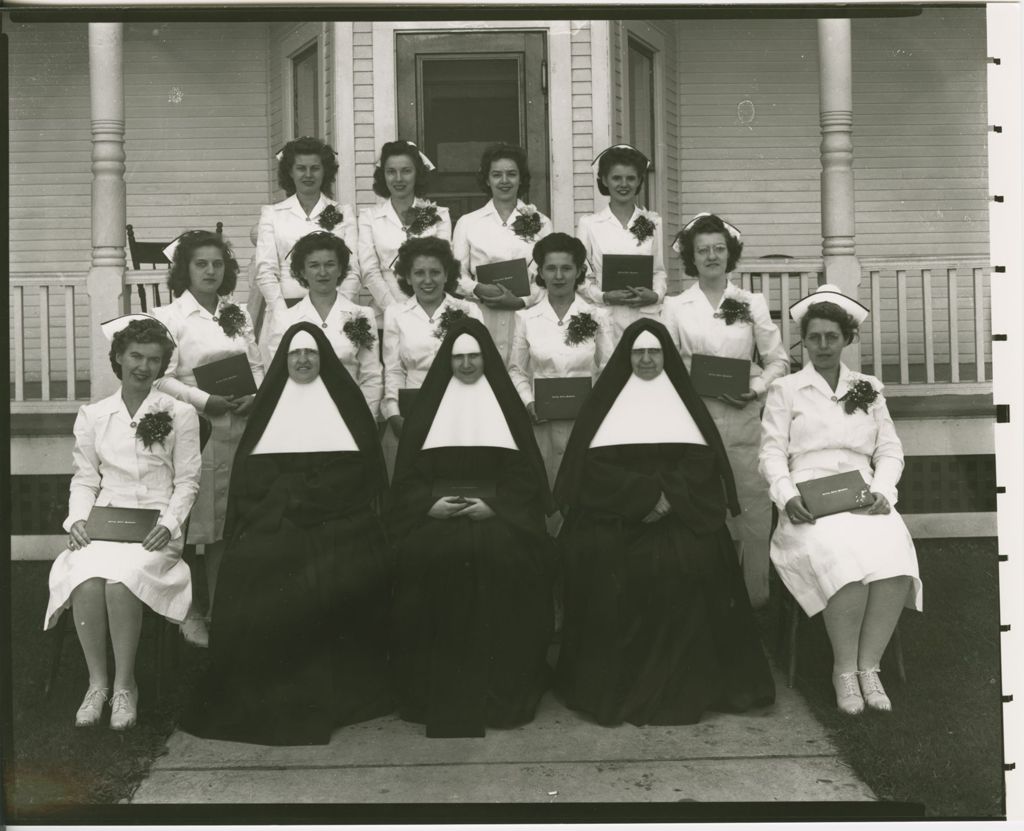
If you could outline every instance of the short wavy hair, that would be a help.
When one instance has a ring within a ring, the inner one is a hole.
[[[346,274],[352,254],[344,240],[327,231],[317,231],[306,235],[299,239],[293,247],[289,262],[291,276],[304,287],[308,288],[308,284],[303,275],[306,258],[312,253],[323,250],[329,250],[337,256],[340,268],[338,282],[339,286]]]
[[[859,326],[854,317],[836,303],[829,301],[821,301],[810,305],[800,321],[800,329],[801,339],[805,338],[811,320],[818,319],[834,322],[838,325],[845,340],[845,344],[850,344],[859,332]]]
[[[320,158],[324,173],[321,186],[321,192],[333,199],[333,187],[339,168],[335,151],[330,145],[317,138],[306,136],[292,140],[285,145],[278,163],[277,176],[279,185],[289,197],[295,194],[296,188],[290,172],[297,155],[316,155]]]
[[[486,195],[490,196],[492,192],[489,183],[489,175],[491,166],[493,162],[504,159],[513,161],[517,165],[520,181],[517,197],[529,192],[530,176],[526,151],[522,147],[506,143],[499,143],[488,146],[482,154],[477,177],[478,184]]]
[[[124,328],[115,333],[112,339],[109,354],[109,359],[114,373],[118,379],[122,379],[122,366],[118,363],[117,358],[124,355],[132,343],[142,344],[157,343],[163,348],[163,358],[160,371],[161,377],[168,367],[175,345],[164,325],[155,320],[132,320]]]
[[[225,263],[224,278],[217,292],[221,296],[229,295],[234,291],[237,283],[239,267],[229,243],[218,234],[204,230],[187,231],[180,236],[168,275],[168,285],[174,297],[180,297],[190,286],[189,266],[195,252],[201,247],[210,246],[217,247],[222,253]]]
[[[638,151],[627,147],[613,147],[602,154],[598,162],[597,179],[597,187],[599,192],[606,196],[610,195],[609,188],[604,184],[603,180],[608,174],[613,166],[620,165],[633,166],[639,178],[638,190],[643,187],[647,174],[647,158]]]
[[[427,191],[427,183],[429,172],[420,156],[418,148],[404,139],[385,143],[382,147],[378,166],[374,169],[372,190],[378,197],[387,198],[391,195],[386,182],[384,168],[389,158],[397,156],[407,156],[412,159],[416,172],[414,191],[415,196],[423,196]]]
[[[538,286],[546,287],[546,283],[541,273],[545,258],[548,254],[557,253],[565,253],[570,254],[579,271],[575,284],[578,288],[583,282],[587,272],[586,249],[583,243],[577,238],[563,232],[554,232],[538,240],[532,251],[532,257],[537,266],[535,281]]]
[[[414,292],[408,281],[416,257],[434,257],[441,263],[446,275],[444,290],[451,295],[455,294],[460,273],[460,263],[454,256],[449,241],[436,237],[411,237],[399,249],[395,267],[398,285],[406,295],[413,296]]]
[[[735,239],[726,227],[722,219],[715,214],[700,217],[687,228],[680,230],[675,239],[679,244],[685,275],[698,278],[699,274],[694,257],[694,240],[698,234],[720,233],[724,236],[728,250],[728,256],[726,268],[727,273],[733,271],[741,258],[743,247],[742,241]]]

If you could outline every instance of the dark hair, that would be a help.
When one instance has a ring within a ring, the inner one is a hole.
[[[239,267],[229,243],[216,233],[203,230],[194,230],[183,233],[179,238],[179,243],[174,253],[172,262],[168,275],[168,285],[174,297],[180,297],[190,286],[189,266],[195,251],[202,247],[209,246],[217,247],[221,252],[225,260],[224,278],[217,292],[221,296],[225,296],[233,292],[236,286],[239,271]]]
[[[436,237],[412,237],[401,245],[394,268],[399,286],[406,295],[413,296],[414,292],[407,280],[417,257],[433,257],[439,260],[446,274],[445,291],[449,294],[455,294],[460,273],[460,262],[454,257],[449,241]]]
[[[491,166],[493,162],[503,159],[512,160],[517,166],[520,179],[520,183],[517,196],[529,192],[530,176],[526,152],[522,147],[505,143],[499,143],[487,147],[482,154],[478,174],[478,184],[486,195],[493,194],[489,185],[489,175]]]
[[[585,245],[579,239],[563,232],[554,232],[540,239],[533,248],[532,257],[537,266],[535,281],[538,286],[545,287],[546,285],[541,273],[545,258],[548,254],[557,253],[567,253],[571,255],[575,264],[580,271],[574,285],[579,286],[584,281],[587,269]]]
[[[340,268],[338,284],[344,279],[351,257],[351,252],[344,240],[327,231],[317,231],[306,235],[299,239],[293,247],[289,263],[292,277],[304,287],[308,288],[308,284],[303,275],[306,258],[312,253],[323,250],[329,250],[337,256]]]
[[[732,272],[740,259],[743,248],[743,243],[733,237],[726,227],[722,219],[716,215],[710,214],[696,220],[687,228],[680,230],[675,239],[680,243],[681,255],[686,276],[698,277],[699,273],[694,258],[694,238],[699,234],[720,233],[724,236],[728,250],[726,272]]]
[[[169,364],[175,346],[165,326],[156,320],[132,320],[122,329],[115,333],[112,339],[109,355],[110,362],[114,373],[118,379],[122,379],[122,368],[116,359],[124,354],[132,343],[142,344],[157,343],[163,348],[163,358],[160,371],[160,376],[164,374]]]
[[[397,140],[383,144],[378,166],[374,168],[372,189],[375,194],[383,198],[388,198],[390,194],[385,177],[384,168],[389,158],[396,156],[407,156],[412,159],[416,172],[414,191],[415,196],[423,196],[426,192],[427,179],[429,172],[420,156],[418,148],[406,140]]]
[[[647,159],[637,150],[626,147],[613,147],[603,153],[598,160],[597,181],[598,191],[603,195],[609,195],[610,191],[603,181],[614,165],[626,165],[634,168],[639,178],[638,189],[643,186],[647,172]]]
[[[290,196],[295,194],[296,188],[290,172],[297,155],[319,155],[324,172],[320,190],[326,195],[333,198],[333,187],[339,167],[334,149],[329,145],[317,138],[305,136],[289,142],[283,148],[281,158],[278,163],[277,177],[279,186]]]
[[[805,338],[810,321],[814,319],[819,319],[834,322],[838,325],[845,339],[845,344],[850,344],[859,331],[859,327],[855,319],[844,309],[836,303],[829,301],[820,301],[809,306],[800,322],[800,329],[801,339]]]

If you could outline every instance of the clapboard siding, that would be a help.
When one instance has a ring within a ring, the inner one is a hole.
[[[573,227],[575,227],[580,216],[594,212],[596,190],[591,163],[594,156],[601,148],[594,147],[593,124],[594,92],[592,80],[593,51],[591,38],[593,32],[589,21],[571,21],[571,72],[572,94],[574,210]]]
[[[353,27],[352,45],[353,87],[353,119],[356,143],[363,147],[370,147],[369,151],[355,152],[356,203],[360,207],[375,205],[378,200],[372,189],[372,183],[376,153],[374,149],[394,137],[376,136],[373,106],[375,94],[372,51],[373,47],[373,28],[371,22],[354,22]],[[394,95],[394,91],[381,92],[382,94]]]

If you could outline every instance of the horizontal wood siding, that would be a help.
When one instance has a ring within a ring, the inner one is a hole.
[[[378,200],[372,189],[372,184],[377,148],[385,142],[397,137],[376,135],[374,120],[374,108],[373,35],[372,22],[353,22],[353,47],[352,62],[353,106],[352,119],[354,127],[355,149],[356,204],[360,207],[375,205]],[[380,90],[380,94],[394,97],[396,90]]]
[[[593,50],[591,38],[592,31],[590,21],[572,21],[571,26],[571,76],[573,152],[573,180],[574,214],[573,229],[557,229],[573,233],[580,216],[593,212],[596,190],[592,162],[594,155],[602,149],[594,147],[593,124],[594,92],[592,80]]]

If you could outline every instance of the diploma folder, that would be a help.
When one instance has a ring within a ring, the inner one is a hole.
[[[198,387],[207,393],[225,396],[245,396],[256,393],[257,386],[250,367],[247,354],[240,353],[193,368],[193,373]]]
[[[478,282],[490,285],[502,286],[516,296],[525,298],[531,294],[527,262],[523,257],[511,260],[476,266],[475,275]]]
[[[412,409],[415,402],[416,396],[419,392],[419,388],[400,388],[398,391],[398,398],[399,414],[404,418],[408,417]]]
[[[653,257],[649,255],[619,255],[605,254],[602,258],[602,291],[608,291],[625,289],[631,287],[653,289]]]
[[[99,540],[136,543],[142,542],[156,524],[161,512],[154,509],[127,508],[107,506],[94,506],[86,522],[86,533],[90,540]]]
[[[432,493],[433,498],[452,497],[464,497],[486,499],[496,497],[496,485],[495,481],[477,480],[450,480],[440,479],[433,482]]]
[[[736,397],[748,392],[750,388],[750,360],[736,359],[700,354],[694,354],[691,359],[690,377],[696,391],[702,396],[716,398],[724,394]]]
[[[577,418],[581,408],[592,387],[591,377],[561,377],[559,378],[535,378],[534,383],[534,398],[537,417],[552,420],[564,420]]]
[[[859,471],[855,470],[801,482],[796,485],[807,508],[816,519],[821,517],[862,508],[872,503],[873,499],[868,487]]]

